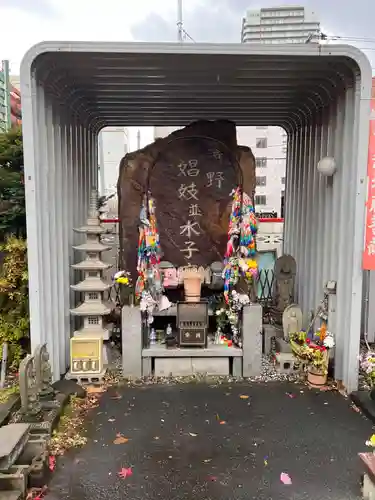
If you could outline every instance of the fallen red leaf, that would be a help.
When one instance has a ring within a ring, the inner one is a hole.
[[[208,480],[214,482],[218,481],[217,480],[217,477],[215,476],[208,476]]]
[[[218,423],[221,425],[225,425],[226,423],[227,422],[223,420]]]
[[[52,455],[50,455],[49,458],[49,468],[51,471],[55,471],[54,470],[56,466],[56,457]]]
[[[118,474],[120,477],[125,479],[127,477],[131,476],[133,474],[132,469],[131,467],[127,468],[122,468],[118,473]]]

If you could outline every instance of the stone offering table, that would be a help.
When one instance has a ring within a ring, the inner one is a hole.
[[[145,349],[142,344],[142,330],[141,313],[138,307],[124,306],[122,310],[123,373],[124,377],[136,379],[145,376],[175,376],[192,375],[198,373],[214,375],[232,375],[236,377],[250,377],[259,376],[261,372],[262,342],[262,307],[258,304],[252,304],[243,308],[242,334],[243,342],[243,349],[221,345],[212,345],[205,348],[188,348],[168,349],[162,345],[157,345]],[[172,316],[173,307],[171,309],[170,316]],[[162,312],[165,316],[168,310]]]

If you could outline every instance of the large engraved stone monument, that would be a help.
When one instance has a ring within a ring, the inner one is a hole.
[[[231,191],[239,185],[242,176],[244,190],[253,199],[255,188],[255,160],[250,148],[237,146],[235,123],[228,121],[199,121],[173,133],[164,139],[159,139],[143,149],[126,155],[121,161],[118,188],[120,231],[120,268],[129,270],[136,276],[136,250],[138,242],[138,230],[135,221],[139,221],[139,216],[143,193],[149,188],[156,204],[156,212],[163,260],[171,262],[175,266],[197,265],[205,267],[216,261],[222,261],[226,246],[229,216],[232,202]]]

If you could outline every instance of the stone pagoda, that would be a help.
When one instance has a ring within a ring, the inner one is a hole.
[[[73,333],[75,337],[88,337],[93,338],[101,336],[104,341],[109,339],[110,334],[109,330],[104,327],[103,321],[103,317],[111,313],[111,305],[103,301],[103,293],[111,288],[112,284],[103,281],[102,272],[111,267],[111,264],[104,263],[101,259],[101,254],[111,248],[101,243],[100,236],[106,231],[100,224],[98,205],[98,195],[96,190],[93,190],[91,194],[89,213],[86,226],[75,229],[75,231],[86,235],[86,241],[82,244],[73,247],[73,248],[86,254],[85,259],[76,264],[72,265],[74,269],[82,272],[83,280],[76,284],[70,287],[75,291],[81,293],[84,299],[80,305],[71,310],[72,315],[83,317],[82,327]]]

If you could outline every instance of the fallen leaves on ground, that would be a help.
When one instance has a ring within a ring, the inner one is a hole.
[[[116,421],[115,420],[114,418],[110,418],[109,417],[108,422],[112,423]]]
[[[105,388],[101,386],[98,386],[92,385],[90,386],[86,386],[86,393],[89,394],[97,394],[105,392]]]
[[[239,396],[241,400],[242,399],[245,400],[249,399],[249,395],[248,395],[243,394]]]
[[[84,420],[89,410],[98,406],[98,396],[93,394],[89,394],[83,399],[72,396],[70,403],[66,408],[64,414],[61,416],[59,424],[57,428],[53,433],[49,447],[50,453],[53,455],[62,455],[68,449],[76,447],[80,447],[86,444],[87,439],[83,434],[83,428]]]
[[[287,485],[291,485],[292,483],[292,481],[290,477],[287,473],[282,472],[280,475],[280,480],[283,484]]]
[[[112,442],[117,445],[120,444],[124,444],[128,443],[129,439],[124,436],[121,434],[117,434],[115,440]]]
[[[111,399],[116,400],[122,399],[122,396],[118,393],[116,392],[114,396],[111,397]]]
[[[222,420],[218,423],[221,425],[225,425],[226,423],[226,421]]]
[[[132,476],[133,472],[131,467],[127,468],[122,468],[118,473],[119,477],[124,478],[124,479],[130,476]]]
[[[189,435],[193,437],[197,437],[197,434],[189,432]]]
[[[286,394],[289,398],[293,399],[297,396],[296,395],[292,393],[286,392]]]
[[[208,476],[208,480],[212,482],[216,482],[217,481],[217,477],[215,476]]]
[[[361,411],[354,403],[351,405],[352,410],[358,413],[362,412]]]
[[[209,463],[213,460],[211,459],[207,459],[203,460],[203,463]]]
[[[30,488],[27,493],[26,500],[42,500],[47,492],[47,487],[46,485],[41,488]]]
[[[154,439],[155,440],[159,440],[160,439],[159,436],[154,436],[153,440]]]

